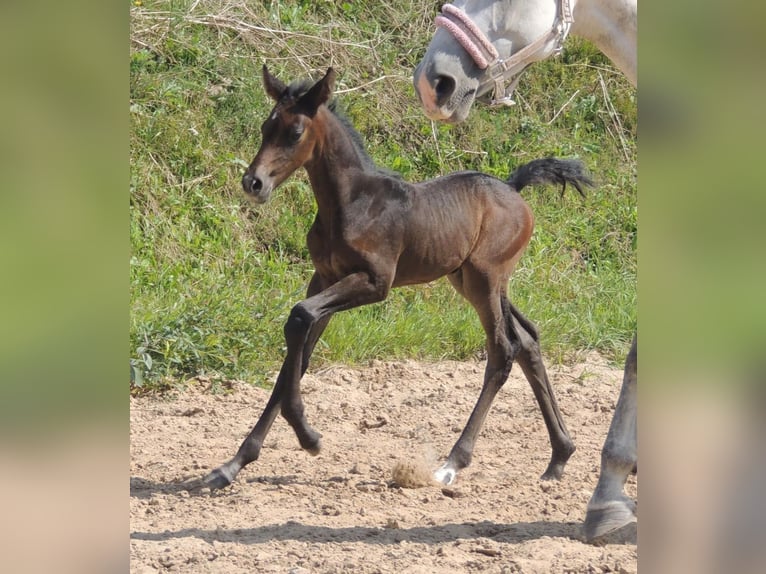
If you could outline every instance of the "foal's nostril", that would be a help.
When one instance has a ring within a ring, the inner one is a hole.
[[[456,85],[455,79],[452,76],[440,75],[436,77],[434,84],[434,88],[438,104],[443,104],[454,92]]]
[[[256,176],[246,173],[242,179],[242,187],[246,193],[258,193],[262,189],[263,185],[262,180]]]

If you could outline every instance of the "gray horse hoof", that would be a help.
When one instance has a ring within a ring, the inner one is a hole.
[[[589,507],[587,511],[585,522],[583,528],[583,534],[586,541],[591,542],[606,535],[616,531],[632,523],[637,522],[637,518],[635,512],[635,504],[631,499],[611,501],[597,508]]]

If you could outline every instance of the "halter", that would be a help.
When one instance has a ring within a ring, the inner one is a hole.
[[[435,18],[435,26],[445,28],[471,56],[478,67],[483,70],[487,70],[488,79],[480,84],[479,89],[489,84],[494,84],[494,92],[489,105],[515,105],[510,96],[518,83],[522,70],[535,60],[534,56],[550,41],[554,41],[555,45],[553,55],[559,55],[574,20],[570,0],[559,0],[559,9],[551,30],[541,36],[531,43],[505,59],[501,59],[495,47],[465,11],[451,4],[442,5],[441,14]],[[507,89],[504,84],[509,78],[511,82]]]

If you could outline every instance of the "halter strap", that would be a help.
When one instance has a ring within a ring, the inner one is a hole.
[[[497,51],[490,41],[465,11],[451,4],[443,4],[440,15],[435,18],[435,26],[445,28],[471,56],[478,67],[483,70],[488,70],[488,80],[480,84],[480,88],[490,83],[494,84],[494,96],[491,100],[491,105],[512,105],[516,103],[509,97],[518,82],[518,76],[525,67],[534,60],[534,56],[547,44],[552,40],[555,42],[554,55],[559,55],[574,20],[570,0],[559,0],[559,8],[551,30],[539,37],[531,43],[504,59],[500,59]],[[504,82],[511,78],[510,90],[506,89]]]

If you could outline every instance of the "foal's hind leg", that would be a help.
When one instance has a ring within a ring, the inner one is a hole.
[[[560,412],[543,363],[536,330],[533,324],[527,319],[512,305],[505,295],[502,302],[504,314],[507,322],[513,324],[513,328],[519,339],[520,349],[516,359],[532,388],[535,397],[539,405],[548,431],[552,448],[552,457],[542,479],[560,479],[565,465],[575,449]]]
[[[444,484],[451,484],[455,479],[459,471],[470,464],[474,447],[494,398],[509,376],[514,357],[520,348],[514,337],[509,337],[502,311],[501,300],[495,286],[491,286],[483,274],[464,269],[448,276],[453,286],[475,307],[487,336],[487,361],[483,384],[478,400],[460,437],[452,448],[446,461],[434,474],[435,479]]]

